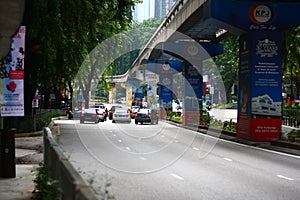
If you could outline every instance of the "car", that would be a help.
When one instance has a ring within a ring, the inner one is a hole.
[[[113,114],[112,121],[112,123],[120,122],[124,122],[131,123],[131,121],[130,110],[126,108],[122,108],[124,107],[120,108],[116,108]]]
[[[172,100],[172,111],[178,113],[182,113],[182,110],[183,104],[181,100],[175,99],[176,100]]]
[[[98,112],[100,116],[99,117],[99,121],[103,122],[107,120],[107,114],[105,109],[103,109],[99,108]]]
[[[116,108],[122,108],[122,106],[120,105],[112,105],[110,109],[109,108],[108,116],[111,121],[113,117],[113,114]]]
[[[99,121],[104,121],[104,115],[102,111],[100,110],[102,109],[96,108],[90,108],[83,110],[80,114],[80,123],[83,123],[87,121],[97,123],[99,123]]]
[[[138,111],[139,111],[140,107],[141,106],[132,106],[131,109],[131,117],[133,120],[136,116]]]
[[[123,97],[118,99],[117,98],[116,103],[125,104],[127,103],[126,98],[127,97]]]
[[[207,108],[204,108],[200,109],[200,111],[201,115],[205,115],[210,116],[210,112]]]
[[[157,124],[158,122],[158,110],[154,109],[140,109],[138,113],[137,111],[137,116],[135,118],[135,124],[142,123],[140,124],[146,123]]]
[[[93,107],[98,108],[105,109],[105,105],[102,103],[95,103],[95,106]]]

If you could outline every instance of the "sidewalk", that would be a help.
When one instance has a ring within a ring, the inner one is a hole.
[[[30,134],[33,136],[23,135],[17,135],[18,137],[15,138],[15,146],[16,168],[16,178],[0,178],[0,200],[32,200],[34,195],[33,194],[35,188],[34,181],[35,177],[36,179],[37,168],[39,165],[39,163],[43,161],[43,153],[42,151],[43,147],[43,143],[42,132],[35,134]],[[23,136],[24,137],[19,137],[19,136]]]

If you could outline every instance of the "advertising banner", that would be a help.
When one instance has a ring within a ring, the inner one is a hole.
[[[173,91],[173,74],[174,74],[170,64],[166,63],[162,64],[161,65],[161,71],[159,79],[160,89],[160,101],[161,99],[160,106],[162,108],[164,108],[164,110],[172,110]]]
[[[255,141],[269,141],[273,139],[277,139],[281,130],[282,100],[282,86],[281,82],[282,78],[281,57],[282,41],[282,36],[280,32],[273,32],[270,34],[267,32],[252,32],[242,37],[240,41],[240,54],[239,87],[238,124],[238,137]]]
[[[13,37],[11,47],[11,51],[5,59],[1,61],[0,82],[0,92],[1,114],[2,117],[13,116],[24,116],[24,67],[25,45],[25,34],[26,30],[25,26],[21,26],[17,34]]]
[[[184,86],[184,99],[183,106],[184,104],[183,115],[183,125],[193,124],[197,124],[199,123],[199,119],[200,109],[202,109],[202,105],[203,85],[203,78],[199,71],[193,66],[186,64],[183,68],[183,76],[185,77]]]

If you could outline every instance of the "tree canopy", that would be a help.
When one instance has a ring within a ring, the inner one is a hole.
[[[27,99],[27,106],[31,101],[36,88],[45,95],[45,99],[49,99],[50,91],[56,93],[56,99],[59,99],[60,94],[63,93],[62,89],[69,85],[71,88],[71,82],[75,77],[80,66],[87,54],[99,43],[114,34],[128,28],[131,24],[132,20],[132,11],[137,0],[41,0],[27,0],[23,20],[23,25],[27,26],[26,45],[26,53],[25,64],[26,68],[25,77],[25,87]]]

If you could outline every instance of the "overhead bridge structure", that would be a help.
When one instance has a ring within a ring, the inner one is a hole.
[[[253,141],[268,141],[278,138],[281,130],[281,121],[282,105],[281,101],[282,89],[281,83],[282,79],[282,52],[283,32],[300,24],[300,18],[299,14],[300,4],[299,0],[271,0],[267,1],[233,0],[178,0],[174,6],[141,52],[126,76],[135,77],[138,72],[149,71],[157,75],[158,82],[161,111],[170,109],[170,103],[174,97],[182,96],[184,105],[183,114],[183,125],[198,122],[197,116],[202,108],[203,100],[203,75],[213,67],[203,62],[212,57],[222,54],[224,50],[220,42],[230,35],[240,35],[238,103],[238,126],[237,135],[241,138]],[[182,77],[181,94],[174,90],[174,74]],[[147,82],[145,75],[143,80]]]

